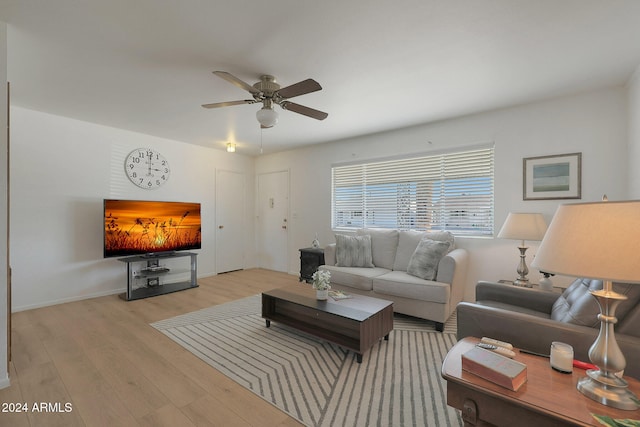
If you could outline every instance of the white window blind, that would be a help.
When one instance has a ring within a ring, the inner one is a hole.
[[[420,157],[390,160],[359,164],[339,165],[332,167],[332,225],[334,229],[381,228],[391,228],[405,230],[446,230],[460,236],[493,236],[494,188],[494,147],[484,147],[464,151]]]

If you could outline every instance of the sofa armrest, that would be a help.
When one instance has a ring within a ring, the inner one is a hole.
[[[336,245],[337,244],[333,243],[328,245],[324,248],[324,257],[325,265],[334,266],[336,262]]]
[[[462,301],[465,293],[467,265],[468,265],[468,254],[466,250],[459,248],[450,252],[441,259],[438,266],[436,281],[443,283],[449,283],[451,286],[451,311],[458,302]]]
[[[575,359],[583,361],[589,361],[588,351],[596,339],[600,329],[561,322],[522,313],[466,302],[460,302],[457,307],[457,338],[461,339],[468,336],[479,337],[489,337],[512,343],[515,347],[546,355],[550,353],[550,346],[553,341],[559,341],[567,343],[573,346]],[[640,360],[640,338],[617,333],[616,338],[620,348],[628,363],[624,373],[634,378],[640,378],[640,365],[634,361]]]
[[[477,283],[475,293],[476,297],[476,301],[493,301],[525,308],[544,313],[549,314],[551,313],[553,305],[560,296],[560,294],[528,288],[507,285],[503,284],[481,281]]]

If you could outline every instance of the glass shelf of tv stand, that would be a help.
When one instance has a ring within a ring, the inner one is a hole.
[[[117,259],[127,264],[127,291],[119,296],[128,301],[160,295],[197,287],[197,254],[190,252],[172,252],[149,255],[134,256]],[[189,257],[189,266],[185,268],[182,258]],[[173,265],[169,268],[164,262],[169,262]],[[172,264],[178,264],[177,268]],[[188,280],[183,276],[188,276]]]

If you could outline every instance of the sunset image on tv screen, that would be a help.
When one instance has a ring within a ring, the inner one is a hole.
[[[114,200],[104,200],[104,218],[105,222],[104,239],[104,253],[106,257],[195,249],[201,248],[201,220],[199,203],[165,202]]]

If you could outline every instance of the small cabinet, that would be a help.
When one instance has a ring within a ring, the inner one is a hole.
[[[315,273],[320,265],[324,265],[324,250],[321,248],[305,248],[299,249],[300,253],[300,274],[299,281],[303,281],[310,282],[314,273]]]
[[[127,264],[127,284],[126,293],[120,296],[127,301],[150,297],[197,287],[197,254],[188,252],[175,252],[177,253],[147,255],[122,258],[117,260]]]

